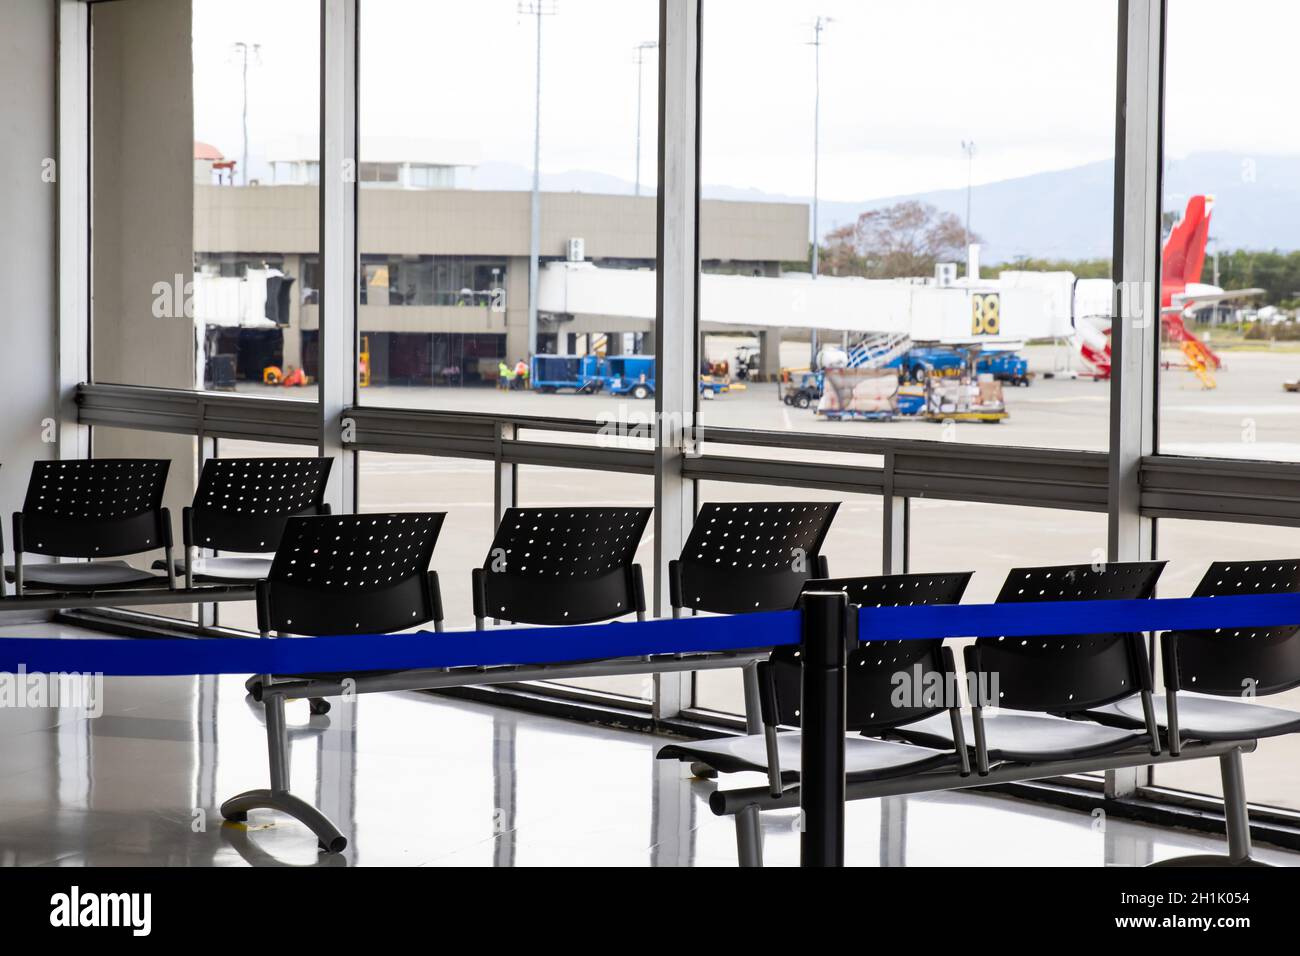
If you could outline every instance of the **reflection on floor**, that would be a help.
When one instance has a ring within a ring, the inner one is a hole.
[[[247,827],[222,824],[217,808],[224,798],[268,782],[260,707],[247,700],[238,677],[106,678],[102,714],[91,718],[83,709],[0,708],[0,863],[8,865],[660,865],[735,865],[732,821],[711,815],[706,800],[715,784],[690,779],[677,763],[654,760],[658,738],[409,693],[364,696],[354,703],[337,702],[328,717],[308,717],[306,702],[290,703],[294,791],[327,811],[352,840],[342,857],[318,856],[312,835],[295,821],[263,812],[253,814]],[[988,796],[955,794],[852,803],[848,808],[849,862],[859,865],[1076,865],[1141,864],[1187,853],[1222,852],[1222,840],[1112,820],[1103,826],[1088,815]],[[794,812],[772,812],[763,818],[767,864],[784,866],[798,861]],[[1300,856],[1261,847],[1256,855],[1269,862],[1300,865]],[[752,785],[757,779],[734,777],[727,786]],[[65,628],[63,636],[89,635]]]

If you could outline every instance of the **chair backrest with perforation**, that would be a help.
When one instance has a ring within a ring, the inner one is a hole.
[[[335,635],[351,633],[383,633],[417,626],[442,616],[430,580],[429,564],[446,513],[396,513],[294,517],[287,521],[258,605],[259,630],[308,635]]]
[[[700,508],[680,558],[671,563],[670,602],[679,608],[719,613],[740,613],[791,608],[805,580],[823,576],[820,551],[840,503],[834,502],[705,503]]]
[[[1094,633],[1065,636],[1019,637],[980,637],[967,651],[967,668],[987,676],[981,687],[993,697],[996,676],[996,696],[986,703],[1012,709],[1067,714],[1110,703],[1152,687],[1144,637],[1139,633]],[[1152,561],[1012,569],[997,598],[998,603],[1140,599],[1151,598],[1165,561]]]
[[[855,731],[878,732],[928,717],[953,704],[957,675],[949,670],[942,639],[863,641],[850,655],[847,676],[846,728]],[[959,603],[973,573],[908,574],[808,580],[802,591],[845,591],[853,608],[949,604]],[[777,713],[780,724],[798,726],[802,672],[799,647],[778,647],[771,652],[771,672],[776,688]]]
[[[329,457],[296,457],[292,458],[211,458],[204,464],[191,509],[194,546],[229,552],[271,552],[277,547],[288,517],[328,514],[323,498],[333,459]]]
[[[1222,628],[1211,630],[1170,632],[1165,635],[1166,646],[1176,645],[1177,674],[1172,686],[1186,690],[1222,696],[1265,695],[1278,693],[1300,686],[1300,624],[1269,627]],[[1193,597],[1300,592],[1300,560],[1216,562],[1212,564],[1196,588]]]
[[[22,549],[27,552],[65,557],[92,558],[137,554],[164,547],[166,535],[162,502],[170,461],[141,459],[87,459],[34,462],[22,513]]]
[[[503,515],[483,567],[473,571],[474,617],[542,625],[594,623],[645,610],[640,571],[633,560],[652,508],[567,507],[563,508],[511,508]]]

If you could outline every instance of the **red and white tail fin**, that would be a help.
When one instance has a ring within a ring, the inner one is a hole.
[[[1197,195],[1190,198],[1183,219],[1173,228],[1163,251],[1162,286],[1184,286],[1189,283],[1199,283],[1205,259],[1213,197]]]
[[[1076,320],[1074,337],[1081,357],[1094,376],[1105,379],[1111,376],[1111,345],[1109,331],[1099,327],[1086,317],[1081,317]]]

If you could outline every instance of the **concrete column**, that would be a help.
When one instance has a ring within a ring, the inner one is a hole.
[[[527,256],[515,256],[508,259],[505,281],[506,297],[506,363],[511,366],[521,357],[527,358],[529,351],[527,339],[528,327],[528,278],[529,260]]]
[[[782,338],[784,330],[779,328],[758,332],[759,350],[757,375],[760,381],[774,381],[779,377],[781,365],[780,355]]]
[[[362,335],[369,340],[369,349],[372,384],[377,385],[387,384],[390,376],[390,365],[389,361],[390,349],[393,337],[391,333],[383,333],[367,332]]]
[[[303,284],[302,256],[295,254],[285,256],[284,272],[295,280],[291,290],[289,317],[289,324],[282,329],[283,339],[283,348],[282,367],[302,367],[301,330],[301,300]]]

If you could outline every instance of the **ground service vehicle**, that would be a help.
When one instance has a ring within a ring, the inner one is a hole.
[[[788,406],[800,408],[808,408],[816,404],[821,397],[823,386],[823,376],[821,372],[793,372],[787,369],[783,374],[781,394],[782,401]]]
[[[653,396],[655,388],[655,356],[635,355],[611,356],[604,359],[600,377],[601,386],[612,395],[628,395],[637,399],[645,399]]]
[[[591,393],[599,390],[601,382],[600,373],[600,361],[598,356],[558,355],[541,354],[533,357],[531,372],[531,388],[542,393],[552,393],[562,389],[571,389],[578,393]]]

